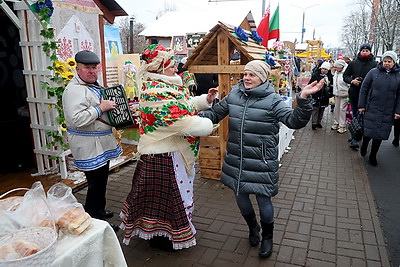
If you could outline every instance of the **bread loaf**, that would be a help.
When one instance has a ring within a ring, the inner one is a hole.
[[[83,232],[90,224],[92,219],[88,213],[87,213],[83,210],[78,208],[74,208],[74,209],[68,211],[59,219],[57,223],[62,231],[65,233],[69,233],[77,235]]]
[[[78,215],[78,216],[72,219],[68,225],[68,231],[70,231],[72,233],[73,230],[81,226],[90,216],[88,213],[85,212]]]
[[[20,258],[20,256],[16,251],[12,245],[13,244],[7,244],[9,245],[5,245],[0,248],[0,259],[3,260],[14,260]]]
[[[15,241],[0,248],[0,259],[5,260],[13,260],[29,256],[34,254],[40,251],[41,249],[38,245],[32,242],[25,241],[21,240],[17,241]]]
[[[76,228],[71,231],[73,233],[71,234],[77,235],[81,234],[83,232],[88,228],[92,221],[92,218],[89,216],[80,226]]]
[[[22,257],[26,257],[34,254],[40,251],[40,247],[36,244],[32,242],[24,241],[16,241],[12,243],[12,244],[16,252]]]
[[[2,210],[15,211],[18,206],[19,206],[23,199],[23,197],[21,196],[14,196],[10,197],[3,199],[0,200],[0,210]]]

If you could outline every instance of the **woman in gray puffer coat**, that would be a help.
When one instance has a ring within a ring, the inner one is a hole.
[[[217,123],[224,118],[229,115],[229,126],[226,154],[222,169],[221,181],[235,192],[238,207],[249,227],[249,241],[252,246],[257,246],[260,240],[259,233],[260,229],[249,195],[255,193],[260,212],[262,231],[262,238],[259,256],[265,258],[272,254],[273,220],[274,212],[271,197],[278,193],[278,163],[279,121],[291,128],[296,129],[304,127],[309,121],[312,110],[312,100],[309,96],[322,88],[324,81],[314,82],[304,88],[297,98],[297,107],[293,109],[283,102],[281,98],[268,81],[270,70],[269,66],[264,61],[254,60],[245,65],[243,79],[238,85],[233,87],[230,93],[210,109],[202,112],[198,115],[211,119],[213,123]]]
[[[360,114],[363,114],[364,128],[363,142],[360,151],[361,156],[366,156],[368,145],[372,138],[372,144],[369,157],[369,161],[372,166],[377,166],[377,161],[376,156],[382,141],[388,139],[390,134],[394,119],[400,119],[400,73],[399,65],[396,63],[397,59],[397,54],[393,51],[387,51],[382,56],[382,60],[376,68],[370,70],[363,81],[360,92],[358,106]]]

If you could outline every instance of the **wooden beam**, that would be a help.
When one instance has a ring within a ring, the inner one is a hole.
[[[22,29],[20,20],[19,19],[14,13],[12,9],[3,1],[0,4],[0,10],[1,8],[4,12],[14,24],[20,31]]]
[[[104,19],[106,19],[109,23],[113,24],[114,23],[115,15],[106,7],[103,4],[100,0],[94,0],[95,3],[103,13]]]
[[[230,46],[228,37],[222,30],[218,35],[217,40],[218,62],[219,67],[222,67],[224,65],[230,66],[230,61],[229,46]],[[220,147],[221,169],[222,167],[223,161],[225,154],[226,148],[226,144],[228,133],[228,117],[225,117],[220,123]],[[219,87],[218,85],[219,91],[219,96],[221,99],[227,95],[230,91],[230,74],[226,73],[219,73],[218,77],[219,81],[218,80]]]
[[[213,42],[215,42],[216,35],[212,35],[207,42],[202,48],[200,52],[195,58],[192,64],[195,64],[201,61],[201,60],[208,52],[210,48],[213,44]],[[189,61],[188,63],[190,63]]]
[[[235,74],[242,73],[244,70],[244,66],[246,65],[192,65],[188,68],[191,73],[210,73],[231,74]]]

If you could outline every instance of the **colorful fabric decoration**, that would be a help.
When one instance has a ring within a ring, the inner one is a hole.
[[[30,5],[30,10],[43,16],[46,16],[45,21],[48,23],[50,23],[50,17],[52,16],[54,9],[53,5],[51,0],[40,0],[35,3]],[[47,13],[44,13],[45,12]],[[43,13],[45,14],[42,14]]]
[[[189,72],[190,71],[185,71],[181,73],[180,76],[182,79],[183,85],[186,87],[188,87],[196,85],[195,75],[194,74]]]
[[[129,61],[128,61],[122,66],[123,72],[123,83],[126,94],[128,98],[133,99],[136,97],[138,97],[137,82],[136,76],[137,70],[136,66],[134,65]]]
[[[275,41],[273,44],[273,48],[279,52],[279,51],[283,51],[284,47],[284,42],[282,41]]]
[[[174,52],[171,48],[166,48],[161,45],[153,44],[146,47],[142,53],[141,58],[145,63],[141,68],[143,67],[145,71],[155,73],[159,73],[166,69],[175,63],[174,58]]]
[[[161,140],[165,139],[169,136],[174,136],[178,132],[182,131],[187,125],[185,119],[197,114],[197,111],[190,99],[190,93],[188,88],[159,79],[150,78],[143,80],[143,86],[140,95],[140,123],[139,128],[141,136],[146,135],[151,136],[151,139],[141,139],[141,147],[147,146],[147,141],[151,144],[157,140]],[[195,161],[198,156],[200,137],[182,136],[175,139],[175,144],[179,145],[181,154],[187,168]],[[172,125],[175,127],[168,127]]]
[[[252,31],[251,34],[251,38],[256,42],[259,44],[261,44],[263,39],[258,35],[257,31]]]
[[[265,54],[265,62],[266,62],[271,66],[275,66],[276,64],[276,63],[273,58],[270,54],[268,50]]]
[[[240,26],[238,27],[234,27],[235,33],[236,36],[243,41],[246,42],[248,41],[248,35]]]

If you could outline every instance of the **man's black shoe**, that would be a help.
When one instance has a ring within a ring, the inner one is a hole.
[[[112,218],[114,215],[115,214],[111,211],[109,211],[105,210],[102,215],[104,215],[102,216],[106,219]]]
[[[318,128],[322,128],[322,125],[319,123],[317,123],[316,126]]]
[[[316,124],[312,124],[312,130],[316,130],[317,126]]]
[[[109,222],[109,224],[114,231],[114,232],[118,232],[120,228],[118,228],[120,227],[116,225]]]
[[[113,217],[114,215],[112,211],[105,211],[107,210],[104,211],[100,213],[97,213],[90,215],[94,218],[102,220],[105,220]]]

